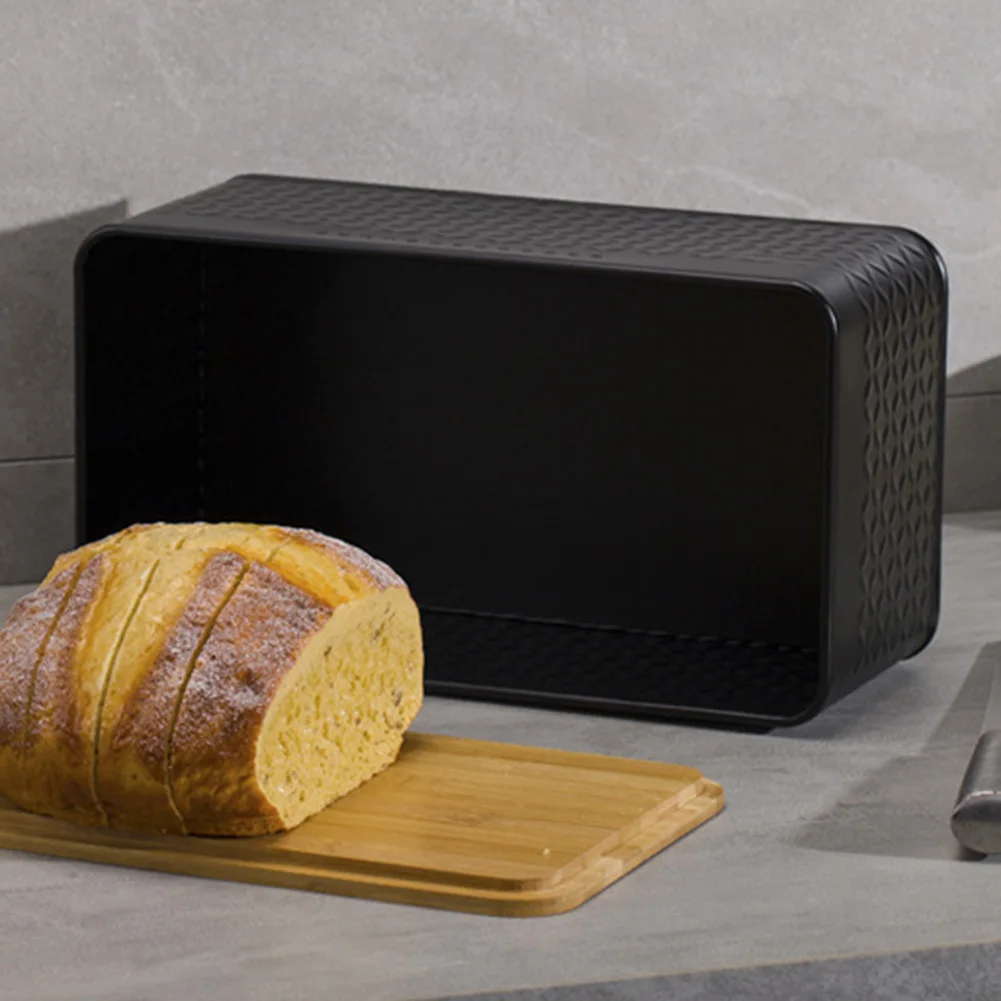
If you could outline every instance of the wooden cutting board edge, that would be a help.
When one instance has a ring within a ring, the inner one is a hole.
[[[620,838],[604,840],[601,853],[589,853],[583,864],[568,867],[557,879],[521,890],[505,890],[420,878],[419,874],[400,878],[388,873],[374,873],[283,859],[281,865],[253,858],[181,852],[157,839],[125,834],[116,845],[106,843],[116,835],[103,829],[79,828],[79,837],[65,838],[64,823],[16,811],[20,823],[3,825],[0,811],[0,847],[53,857],[175,874],[302,890],[498,917],[548,917],[574,910],[677,841],[698,828],[725,808],[723,788],[694,769],[683,769],[695,779],[683,795],[675,795],[621,831]],[[500,753],[530,761],[533,750],[569,764],[614,770],[616,766],[652,776],[680,766],[626,759],[483,743]],[[440,738],[454,749],[464,744],[461,738]]]
[[[152,847],[120,848],[116,857],[108,857],[107,847],[82,841],[56,842],[46,836],[21,833],[13,837],[0,828],[0,847],[52,857],[212,879],[222,879],[268,887],[305,890],[390,903],[406,904],[497,917],[539,917],[559,915],[577,908],[668,847],[690,833],[724,809],[723,791],[718,784],[705,780],[701,793],[681,806],[671,825],[645,828],[608,855],[599,858],[566,881],[534,891],[509,893],[475,890],[428,882],[396,880],[385,876],[374,878],[345,873],[338,875],[307,865],[285,865],[277,879],[274,867],[257,861],[183,855],[183,866],[173,851]]]

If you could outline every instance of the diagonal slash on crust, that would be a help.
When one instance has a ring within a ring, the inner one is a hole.
[[[148,567],[136,597],[124,620],[123,624],[116,638],[103,680],[97,708],[94,732],[91,784],[91,790],[95,804],[103,820],[107,822],[107,813],[98,795],[98,760],[104,708],[120,653],[127,633],[133,622],[144,599],[152,584],[154,576],[161,562],[158,558]]]
[[[20,744],[22,749],[26,747],[30,726],[32,706],[34,699],[37,677],[37,673],[44,657],[49,643],[75,591],[84,570],[90,561],[80,561],[74,568],[73,578],[62,599],[39,647],[32,670],[30,681]]]
[[[209,640],[216,623],[251,567],[251,562],[247,561],[215,610],[206,627],[186,666],[185,673],[174,707],[168,735],[168,744],[166,766],[166,780],[168,799],[172,810],[179,821],[183,832],[187,832],[174,795],[172,779],[174,752],[174,737],[182,702],[199,656]],[[272,550],[264,561],[268,565],[281,549],[289,545],[292,540],[286,540]]]
[[[116,639],[102,684],[96,715],[93,744],[93,756],[91,782],[91,791],[96,806],[103,820],[107,823],[108,816],[98,794],[99,754],[103,720],[103,713],[121,650],[128,632],[144,600],[152,585],[153,579],[162,561],[158,557],[148,569],[135,599],[125,618],[121,629]],[[181,550],[190,536],[184,535],[172,547],[173,553]]]

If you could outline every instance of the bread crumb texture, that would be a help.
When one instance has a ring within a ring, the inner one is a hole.
[[[0,632],[0,793],[24,809],[86,824],[147,832],[228,836],[260,835],[293,828],[392,764],[422,703],[424,658],[419,611],[404,581],[389,566],[346,542],[308,530],[234,523],[157,524],[137,525],[59,557],[38,589],[17,602]]]

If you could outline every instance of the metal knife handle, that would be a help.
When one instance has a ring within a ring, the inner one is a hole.
[[[985,855],[1001,853],[1001,730],[990,730],[982,733],[970,758],[952,815],[951,823],[953,834],[960,843],[972,851]]]

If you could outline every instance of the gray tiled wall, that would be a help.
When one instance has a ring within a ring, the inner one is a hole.
[[[0,582],[35,578],[70,540],[72,468],[69,267],[74,245],[92,226],[242,172],[255,170],[700,208],[890,222],[919,228],[940,246],[951,268],[953,296],[946,501],[952,510],[1001,505],[1001,478],[994,455],[1001,435],[1001,307],[995,294],[1001,262],[1001,192],[996,166],[1001,147],[1001,92],[995,80],[1001,9],[995,0],[873,0],[820,4],[805,0],[679,4],[609,0],[469,0],[301,0],[230,0],[193,4],[5,0],[0,6],[0,565]]]
[[[72,262],[77,247],[88,231],[127,214],[124,201],[102,207],[0,232],[0,584],[38,580],[57,553],[71,547],[73,542],[74,434],[73,407]]]

